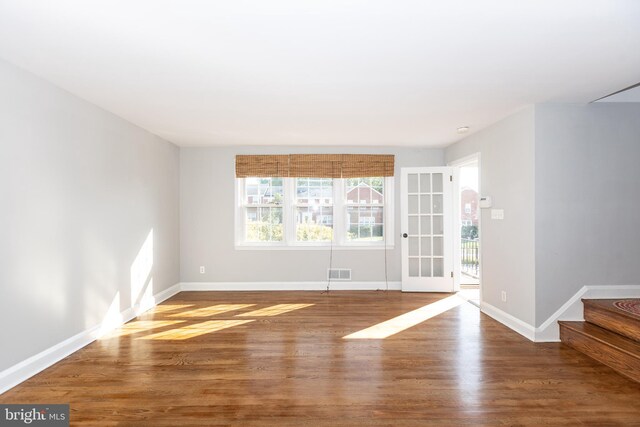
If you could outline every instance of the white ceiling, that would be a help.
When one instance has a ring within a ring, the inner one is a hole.
[[[588,102],[640,81],[640,0],[468,0],[464,1],[386,0],[99,0],[0,0],[0,56],[178,145],[399,145],[444,146],[461,138],[455,128],[469,125],[472,133],[529,104],[541,102]]]

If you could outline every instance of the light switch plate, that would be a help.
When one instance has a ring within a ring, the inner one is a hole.
[[[503,220],[504,218],[504,210],[502,209],[492,209],[491,212],[491,218],[494,219],[499,220]]]

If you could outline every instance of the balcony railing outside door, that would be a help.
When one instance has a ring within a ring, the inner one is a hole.
[[[478,239],[461,239],[461,260],[462,272],[475,278],[478,278],[479,270],[479,250]]]

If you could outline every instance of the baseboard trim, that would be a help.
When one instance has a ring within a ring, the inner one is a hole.
[[[481,302],[480,306],[481,312],[487,315],[528,339],[534,342],[535,334],[535,328],[529,324],[485,302]]]
[[[104,325],[100,324],[77,334],[39,353],[0,372],[0,395],[19,384],[49,367],[94,341],[106,332],[127,322],[151,308],[180,292],[180,284],[176,284],[146,300],[143,304],[128,308],[120,313],[116,324],[110,322],[109,328],[105,329]]]
[[[314,282],[304,281],[299,282],[185,282],[180,284],[181,291],[323,291],[327,289],[327,281],[318,281]],[[387,282],[380,281],[361,282],[347,281],[332,281],[329,286],[330,290],[383,290],[387,289]],[[401,282],[388,282],[389,290],[401,290]]]
[[[640,298],[640,285],[593,285],[591,286],[584,286],[575,294],[553,314],[535,330],[535,342],[560,342],[558,321],[584,321],[582,299],[604,299],[627,298]]]
[[[558,321],[584,321],[582,299],[604,299],[627,298],[640,298],[640,285],[592,285],[590,286],[584,286],[580,289],[564,304],[544,322],[537,328],[485,302],[481,302],[481,311],[518,333],[535,342],[560,342]]]

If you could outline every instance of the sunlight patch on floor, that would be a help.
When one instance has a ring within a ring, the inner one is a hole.
[[[192,307],[195,305],[193,304],[163,304],[155,307],[150,313],[163,313],[176,310],[181,309]]]
[[[150,340],[183,340],[222,330],[255,321],[253,320],[217,320],[215,321],[208,321],[192,325],[184,326],[179,328],[173,329],[142,337],[139,339]]]
[[[169,315],[172,317],[206,317],[228,312],[238,310],[249,307],[255,306],[257,304],[221,304],[217,305],[195,309],[183,312],[172,314]]]
[[[276,305],[257,310],[252,311],[247,313],[243,313],[236,316],[237,317],[265,317],[276,316],[285,313],[308,307],[315,305],[316,304],[279,304]]]
[[[410,328],[460,305],[466,301],[454,295],[422,307],[362,330],[343,337],[343,339],[384,339]]]
[[[142,320],[140,321],[134,321],[126,324],[114,331],[104,336],[103,339],[107,339],[126,336],[156,328],[164,327],[186,322],[182,320],[153,321],[151,320]]]

